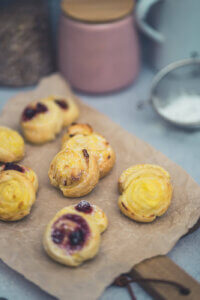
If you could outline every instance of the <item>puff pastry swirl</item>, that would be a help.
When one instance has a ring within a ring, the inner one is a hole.
[[[79,111],[78,107],[72,97],[73,96],[69,97],[66,98],[58,96],[49,96],[49,97],[45,99],[48,101],[53,101],[59,108],[60,109],[63,116],[63,126],[67,126],[69,125],[77,119],[79,115]]]
[[[164,214],[168,208],[171,202],[172,194],[172,186],[170,180],[170,176],[168,172],[159,166],[147,164],[137,165],[129,168],[123,172],[119,179],[119,191],[121,195],[119,198],[118,204],[120,209],[125,215],[134,220],[141,222],[152,222],[156,217]]]
[[[28,105],[24,110],[21,117],[21,124],[24,135],[27,141],[35,144],[39,144],[44,143],[50,141],[54,139],[57,133],[59,133],[62,127],[63,123],[63,118],[62,113],[58,106],[53,102],[44,99],[38,102],[34,102]]]
[[[18,161],[22,159],[24,155],[24,141],[22,137],[21,137],[19,133],[9,128],[0,126],[0,162],[11,162]]]
[[[19,171],[8,169],[10,170],[5,170],[0,172],[0,220],[7,221],[14,221],[19,220],[29,214],[32,206],[35,201],[35,189],[33,184],[29,178],[25,175],[24,175]]]
[[[35,192],[37,192],[38,188],[38,179],[36,173],[30,168],[17,163],[7,163],[0,166],[0,172],[7,171],[14,171],[19,172],[27,178],[32,184],[34,188]]]
[[[63,136],[62,141],[62,149],[70,148],[75,149],[80,149],[85,147],[90,152],[96,157],[98,164],[100,172],[100,178],[104,177],[111,170],[114,165],[116,157],[115,158],[115,153],[113,149],[106,139],[101,135],[93,131],[92,127],[87,124],[73,124],[68,128],[68,132]]]
[[[81,150],[75,150],[70,148],[66,148],[57,154],[51,162],[48,174],[52,185],[61,189],[65,197],[79,197],[83,196],[87,194],[95,187],[99,180],[99,170],[97,162],[94,156],[84,148]]]
[[[101,209],[95,206],[89,204],[88,202],[84,201],[84,203],[80,202],[78,205],[74,205],[66,207],[57,213],[47,226],[46,230],[44,234],[43,242],[44,248],[47,253],[51,258],[60,263],[69,266],[75,267],[92,258],[96,255],[99,249],[101,239],[100,234],[102,231],[102,224],[101,227],[97,216],[98,210],[102,216],[102,212],[103,213]],[[105,213],[104,216],[104,231],[107,224]]]

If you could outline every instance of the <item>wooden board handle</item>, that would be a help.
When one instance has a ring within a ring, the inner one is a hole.
[[[146,291],[156,299],[162,300],[166,299],[175,300],[194,300],[199,299],[200,295],[200,284],[183,270],[178,266],[170,259],[166,256],[159,256],[154,258],[147,260],[137,265],[131,270],[130,274],[132,278],[147,278],[162,279],[176,282],[190,289],[190,294],[186,295],[181,294],[178,289],[170,285],[160,283],[144,282],[139,283]]]

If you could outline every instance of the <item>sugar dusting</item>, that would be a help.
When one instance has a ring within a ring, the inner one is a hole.
[[[170,97],[169,101],[167,105],[163,107],[159,107],[159,112],[165,117],[173,121],[179,122],[187,124],[195,122],[200,122],[200,95],[186,94],[180,94],[180,95],[175,98],[176,97]]]

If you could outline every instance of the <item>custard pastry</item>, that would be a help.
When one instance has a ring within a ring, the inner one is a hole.
[[[25,176],[19,172],[14,170],[0,171],[0,220],[7,221],[14,221],[19,220],[29,214],[32,206],[35,201],[35,190],[33,185],[29,179]]]
[[[172,194],[172,185],[170,181],[170,176],[168,172],[159,166],[155,165],[145,164],[141,164],[129,168],[123,172],[119,179],[119,191],[121,195],[119,198],[118,204],[120,209],[125,215],[134,220],[141,222],[152,222],[156,217],[164,214],[167,210],[171,202]]]
[[[95,157],[89,152],[86,149],[76,150],[70,148],[66,148],[57,154],[51,162],[48,174],[52,185],[60,188],[63,193],[65,197],[79,197],[83,196],[87,194],[95,187],[99,180],[99,170],[97,162]]]
[[[98,223],[95,218],[95,214],[92,215],[93,210],[93,206],[89,207],[89,202],[87,205],[87,212],[76,208],[80,206],[82,207],[85,205],[79,204],[75,206],[74,205],[66,207],[57,213],[47,226],[44,236],[43,241],[44,248],[47,253],[51,258],[60,263],[69,266],[78,266],[83,263],[83,262],[92,258],[96,255],[99,249],[100,243],[100,228]]]
[[[50,96],[44,100],[51,101],[53,101],[60,109],[62,113],[63,117],[63,126],[67,126],[69,125],[77,119],[79,115],[79,111],[78,107],[74,101],[72,97],[65,98],[58,96]]]
[[[0,172],[5,171],[9,171],[10,170],[14,171],[19,172],[24,175],[27,179],[29,179],[32,184],[34,188],[35,192],[37,192],[38,188],[38,179],[36,174],[31,168],[24,166],[20,164],[14,163],[6,163],[1,166],[0,167]],[[6,172],[8,173],[10,172]]]
[[[11,162],[18,161],[22,159],[24,155],[24,142],[23,138],[19,135],[19,133],[9,128],[0,126],[0,162]]]
[[[43,100],[39,102],[34,102],[28,105],[24,110],[22,114],[21,120],[21,124],[24,135],[27,140],[28,141],[35,144],[39,144],[44,143],[50,141],[54,139],[57,133],[59,133],[61,129],[63,124],[63,120],[62,113],[58,106],[54,102]]]
[[[100,174],[100,178],[104,177],[112,168],[115,162],[115,153],[111,146],[108,142],[103,136],[99,134],[94,132],[91,126],[87,124],[74,124],[69,127],[67,133],[63,136],[62,143],[62,149],[70,148],[75,149],[80,149],[85,147],[87,149],[96,157],[99,166]]]

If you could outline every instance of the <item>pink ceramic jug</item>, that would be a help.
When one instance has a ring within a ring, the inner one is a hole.
[[[102,93],[109,92],[123,88],[132,83],[138,74],[139,68],[139,51],[137,34],[135,29],[134,18],[132,11],[120,18],[111,21],[94,23],[94,22],[87,22],[67,15],[66,12],[61,14],[59,28],[58,57],[58,62],[59,70],[62,74],[71,84],[75,88],[82,91],[90,93]]]

